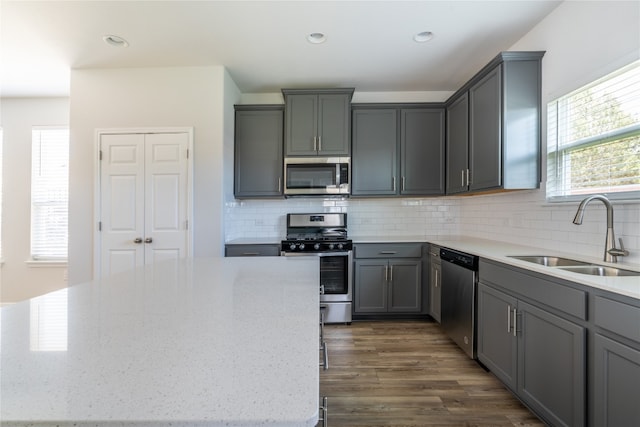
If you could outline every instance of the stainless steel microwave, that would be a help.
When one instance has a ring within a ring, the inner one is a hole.
[[[284,195],[289,196],[316,195],[350,195],[350,157],[289,157],[284,159]]]

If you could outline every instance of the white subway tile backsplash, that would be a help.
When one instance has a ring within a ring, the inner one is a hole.
[[[225,206],[225,240],[240,238],[271,238],[276,242],[282,239],[286,232],[286,214],[312,212],[344,212],[348,214],[348,227],[351,237],[364,236],[448,236],[463,235],[528,245],[599,258],[603,252],[606,227],[604,206],[590,205],[584,216],[583,225],[577,226],[572,223],[578,203],[549,204],[545,201],[543,190],[462,197],[354,199],[331,199],[297,198],[282,200],[249,200],[228,202]],[[640,263],[640,200],[638,203],[614,204],[614,226],[617,237],[622,237],[631,256],[619,259],[620,263]]]

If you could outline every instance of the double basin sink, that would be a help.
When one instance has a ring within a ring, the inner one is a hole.
[[[640,276],[640,272],[622,269],[615,267],[600,265],[568,258],[553,256],[534,255],[530,256],[513,256],[508,256],[508,257],[520,260],[550,267],[555,267],[567,271],[590,275],[601,276]]]

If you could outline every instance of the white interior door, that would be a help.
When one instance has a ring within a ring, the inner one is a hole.
[[[142,265],[164,260],[181,258],[188,255],[188,157],[189,135],[185,133],[101,134],[100,139],[101,160],[100,165],[100,206],[101,240],[100,273],[104,277]]]

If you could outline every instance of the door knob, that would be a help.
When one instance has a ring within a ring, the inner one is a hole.
[[[148,238],[147,238],[144,240],[146,244],[147,243],[148,245],[148,243],[152,243],[152,241],[153,241],[151,237],[150,237]]]
[[[136,244],[138,244],[142,243],[143,239],[139,237],[137,238],[136,238],[132,241]]]

